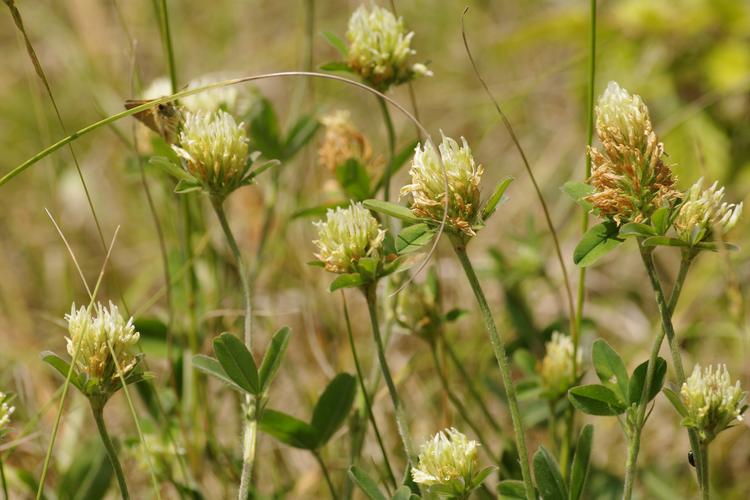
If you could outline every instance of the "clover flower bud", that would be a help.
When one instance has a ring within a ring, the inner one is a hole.
[[[348,55],[348,66],[371,85],[380,90],[386,90],[391,86],[406,82],[417,76],[431,76],[432,74],[424,64],[410,64],[408,59],[416,53],[410,46],[414,33],[406,32],[402,18],[397,18],[387,9],[374,5],[369,10],[363,5],[354,11],[349,21],[346,36],[349,42]]]
[[[442,322],[442,317],[436,278],[432,273],[425,283],[417,284],[413,282],[397,296],[395,318],[399,325],[413,334],[431,343],[435,341],[437,334]]]
[[[554,332],[550,341],[545,344],[546,352],[545,356],[537,368],[541,378],[541,384],[545,394],[552,400],[556,400],[563,396],[577,381],[578,374],[573,372],[574,360],[574,346],[571,338],[558,332]],[[576,356],[576,367],[581,365],[581,354],[579,350]]]
[[[482,223],[480,205],[480,182],[484,167],[476,164],[466,140],[462,137],[460,146],[454,139],[443,135],[443,140],[438,149],[430,142],[417,146],[410,171],[411,183],[401,188],[401,196],[411,196],[411,211],[418,217],[441,221],[443,217],[446,196],[448,203],[447,225],[451,228],[467,236],[474,236],[476,227]],[[446,195],[445,184],[447,175],[448,192]],[[445,171],[441,166],[441,158]]]
[[[729,204],[723,201],[725,192],[724,187],[719,187],[716,181],[709,187],[703,190],[703,178],[701,178],[687,191],[674,222],[678,237],[682,240],[694,245],[711,236],[715,230],[720,236],[728,232],[734,227],[742,212],[743,204]]]
[[[418,465],[411,471],[414,482],[428,487],[438,485],[449,488],[455,492],[456,496],[468,494],[473,488],[473,481],[478,467],[477,452],[479,444],[453,428],[448,428],[436,434],[422,445],[418,458]]]
[[[251,157],[248,152],[248,139],[243,123],[237,123],[230,113],[220,110],[214,113],[201,111],[186,113],[184,124],[179,136],[179,146],[174,145],[173,149],[184,161],[185,168],[205,190],[214,196],[222,198],[245,183],[246,177],[251,165]]]
[[[326,221],[313,222],[318,231],[318,239],[313,241],[319,251],[315,255],[324,265],[326,270],[336,273],[354,272],[354,265],[360,258],[375,256],[382,245],[385,236],[385,232],[375,217],[360,203],[353,203],[348,207],[344,208],[328,209],[326,216]]]
[[[71,307],[71,312],[65,316],[68,326],[69,337],[66,337],[68,353],[76,359],[75,368],[78,373],[104,386],[114,381],[121,375],[125,375],[133,369],[139,359],[130,352],[130,348],[136,345],[139,339],[139,333],[135,331],[132,317],[126,321],[120,313],[118,308],[111,301],[108,308],[99,303],[95,304],[92,311],[84,307],[77,310],[74,303]]]
[[[695,429],[704,443],[709,443],[717,434],[730,426],[733,422],[742,420],[742,414],[747,407],[743,404],[747,393],[741,389],[739,381],[732,385],[726,366],[722,364],[715,367],[710,366],[703,370],[698,364],[694,367],[693,371],[681,388],[680,395],[687,413],[682,422],[683,426]]]
[[[372,149],[368,139],[350,122],[350,112],[343,110],[339,110],[331,114],[322,117],[320,121],[325,127],[324,139],[318,150],[318,162],[330,171],[335,172],[338,167],[351,158],[366,166],[372,161]]]
[[[15,407],[9,404],[10,397],[7,393],[0,392],[0,439],[8,432],[10,423],[11,417],[15,410]]]
[[[598,136],[602,144],[602,150],[592,147],[588,152],[592,162],[592,174],[588,182],[594,189],[594,194],[586,198],[594,207],[599,216],[612,218],[618,223],[647,221],[655,210],[663,206],[670,206],[680,195],[674,188],[675,180],[669,167],[663,162],[664,148],[653,131],[647,107],[638,95],[632,95],[614,82],[610,82],[600,99],[596,108],[596,124]]]

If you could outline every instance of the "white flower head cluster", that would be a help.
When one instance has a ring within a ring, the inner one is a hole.
[[[625,89],[620,87],[618,83],[610,81],[605,91],[600,97],[596,108],[597,116],[597,129],[601,131],[619,132],[626,143],[632,146],[646,145],[647,135],[651,132],[651,128],[648,108],[639,95],[632,95]]]
[[[448,428],[436,434],[422,445],[418,458],[418,465],[411,471],[414,482],[427,486],[438,485],[449,485],[457,481],[462,481],[464,486],[468,486],[477,470],[477,452],[479,445],[476,441],[468,439],[464,434],[453,428]]]
[[[157,99],[162,97],[171,95],[172,93],[170,79],[164,76],[162,76],[153,80],[141,93],[143,99],[148,100]]]
[[[11,417],[15,410],[15,407],[10,405],[8,402],[9,396],[1,391],[0,394],[0,438],[7,432],[10,422]]]
[[[313,241],[318,250],[315,256],[324,263],[326,270],[337,273],[353,272],[353,266],[360,258],[375,256],[382,245],[385,236],[385,232],[375,217],[360,203],[353,203],[347,208],[338,207],[334,210],[328,209],[326,216],[326,221],[313,222],[318,231],[318,239]]]
[[[140,337],[133,324],[132,317],[126,321],[120,313],[118,307],[111,302],[108,308],[100,303],[95,304],[92,311],[84,307],[77,310],[74,303],[71,307],[71,312],[65,316],[68,326],[69,337],[66,337],[68,354],[77,360],[75,366],[79,373],[84,374],[91,379],[103,380],[127,374],[137,363],[137,358],[130,352],[130,348],[136,345]]]
[[[407,81],[418,75],[431,76],[432,74],[423,63],[410,65],[408,59],[417,52],[410,47],[414,32],[406,32],[403,21],[387,9],[374,5],[369,9],[362,5],[354,11],[350,19],[346,35],[349,42],[348,55],[348,65],[371,85],[382,90]]]
[[[722,364],[715,367],[709,366],[703,370],[699,365],[695,366],[691,375],[682,386],[680,394],[687,412],[682,424],[687,427],[696,429],[702,441],[708,443],[720,432],[728,427],[734,422],[742,420],[742,414],[745,409],[744,402],[747,393],[743,391],[738,380],[733,386],[726,367]]]
[[[476,164],[470,148],[465,139],[461,137],[462,144],[444,135],[438,151],[431,142],[417,145],[410,171],[411,183],[401,188],[401,196],[412,196],[411,210],[416,216],[438,221],[442,220],[446,195],[445,185],[447,176],[448,194],[448,209],[447,220],[449,226],[468,236],[475,236],[474,226],[480,223],[480,182],[484,167]]]
[[[232,115],[222,110],[214,112],[199,111],[186,113],[184,124],[179,136],[179,146],[173,146],[174,150],[185,162],[187,171],[203,185],[206,190],[213,194],[225,194],[240,186],[248,170],[249,142],[243,123],[237,123]]]
[[[539,366],[539,371],[541,378],[542,386],[550,399],[556,399],[562,396],[575,384],[578,374],[573,372],[574,364],[574,346],[570,337],[558,332],[554,332],[550,341],[545,344],[546,352],[545,356]],[[581,362],[581,352],[578,351],[576,357],[576,366],[580,366]]]
[[[736,224],[742,212],[743,204],[729,204],[724,201],[725,187],[719,187],[716,181],[709,188],[703,189],[704,178],[700,178],[687,192],[674,223],[679,238],[691,244],[699,243],[714,231],[722,235],[731,230]]]
[[[187,111],[195,113],[200,112],[214,113],[220,110],[226,111],[236,117],[241,117],[245,115],[250,108],[252,101],[245,94],[241,92],[237,85],[228,85],[207,90],[182,98],[181,103]],[[222,80],[217,74],[213,76],[206,76],[192,80],[187,86],[188,90],[201,87],[218,82]]]

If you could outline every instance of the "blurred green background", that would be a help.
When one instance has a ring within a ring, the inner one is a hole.
[[[474,1],[396,0],[398,12],[415,35],[416,61],[427,61],[435,76],[413,82],[421,121],[433,134],[464,135],[485,169],[485,187],[506,175],[515,176],[508,199],[470,249],[488,290],[497,319],[508,335],[540,353],[541,341],[565,320],[560,272],[533,188],[509,137],[473,73],[461,41],[461,12],[468,3],[467,33],[482,72],[515,127],[552,211],[572,278],[578,275],[570,257],[580,235],[580,208],[558,189],[566,181],[584,179],[589,9],[588,1]],[[729,201],[747,201],[750,190],[750,3],[731,0],[616,0],[599,2],[596,96],[611,79],[644,98],[683,189],[701,176],[726,184]],[[64,312],[87,299],[72,262],[44,209],[48,208],[63,229],[89,281],[94,281],[105,254],[69,151],[63,148],[0,188],[4,208],[0,214],[0,389],[17,393],[16,438],[30,417],[42,412],[33,434],[12,453],[8,467],[38,476],[54,414],[49,402],[60,381],[38,360],[40,350],[64,351]],[[317,394],[335,372],[353,369],[340,312],[340,298],[327,292],[327,275],[304,264],[313,258],[311,219],[291,217],[296,211],[331,200],[330,174],[315,161],[320,133],[303,153],[280,169],[278,191],[265,179],[232,197],[229,215],[248,260],[254,258],[268,207],[274,210],[254,289],[260,345],[281,325],[289,325],[295,334],[270,405],[298,415],[308,415]],[[123,101],[168,71],[153,4],[145,0],[28,0],[16,2],[52,89],[68,133],[122,109]],[[360,2],[316,1],[173,0],[169,3],[178,77],[181,84],[205,75],[238,76],[307,68],[337,58],[319,32],[344,34],[348,17]],[[132,315],[167,321],[159,243],[132,145],[133,119],[125,119],[73,142],[106,240],[121,226],[101,296],[126,302]],[[731,374],[750,387],[746,295],[750,270],[750,223],[745,216],[730,237],[742,250],[730,255],[701,255],[688,280],[674,319],[688,371],[694,363],[727,363]],[[646,357],[657,314],[632,241],[588,272],[584,360],[588,363],[590,342],[601,336],[616,346],[632,368]],[[6,172],[64,135],[7,9],[0,9],[0,152],[0,172]],[[210,352],[210,337],[235,325],[241,294],[215,218],[204,205],[193,240],[198,291],[195,324],[203,352]],[[385,135],[375,99],[353,88],[322,80],[264,80],[255,88],[273,102],[283,129],[304,113],[350,109],[354,123],[371,139],[376,154],[385,155]],[[644,433],[640,498],[684,498],[694,492],[687,464],[688,439],[669,403],[660,397]],[[401,331],[388,349],[412,421],[413,435],[420,440],[455,421],[436,380],[428,349]],[[259,450],[261,491],[302,499],[324,494],[324,484],[310,457],[262,436]],[[750,498],[750,437],[744,424],[722,435],[712,447],[716,499]],[[471,372],[478,375],[492,408],[511,429],[502,401],[494,392],[500,381],[477,314],[465,315],[447,332]],[[617,498],[625,455],[621,434],[614,420],[599,418],[595,422],[595,470],[588,485],[589,498]],[[176,271],[182,258],[180,206],[164,174],[146,164],[145,171]],[[71,399],[55,454],[55,478],[94,442],[83,399]],[[211,394],[203,394],[223,423],[201,440],[219,442],[218,449],[237,454],[240,435],[231,396],[213,385]],[[475,309],[449,248],[441,246],[434,260],[443,280],[445,308]],[[170,388],[163,331],[144,332],[144,346],[168,407],[188,404]],[[233,488],[224,456],[210,456],[210,467],[192,463],[206,498],[224,498]],[[107,407],[114,434],[135,436],[122,395]],[[371,362],[364,304],[352,293],[350,300],[356,335]],[[349,461],[345,439],[332,443],[326,458],[340,480]],[[148,475],[134,457],[125,460],[134,491],[148,495]],[[657,255],[660,273],[670,283],[680,255],[662,248]],[[395,453],[399,447],[383,394],[378,394],[378,413]],[[413,125],[394,111],[400,148],[415,140]],[[174,286],[178,316],[189,316],[184,279]],[[531,450],[547,438],[543,423],[531,431]],[[174,327],[179,347],[191,322],[183,318]],[[403,85],[391,95],[410,109],[408,89]],[[27,495],[17,474],[13,482],[21,499]],[[393,181],[394,190],[406,180],[406,168]],[[314,6],[312,48],[308,14]],[[210,421],[196,426],[211,431]]]

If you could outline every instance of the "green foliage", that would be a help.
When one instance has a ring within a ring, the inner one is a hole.
[[[612,221],[605,221],[590,228],[584,235],[574,250],[573,259],[576,264],[581,267],[589,267],[602,257],[614,250],[622,243],[623,239],[619,235],[619,229],[616,223]]]

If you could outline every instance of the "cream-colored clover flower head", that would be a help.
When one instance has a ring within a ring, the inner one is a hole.
[[[414,33],[406,31],[402,17],[398,18],[387,9],[374,5],[369,9],[362,4],[354,12],[350,18],[346,35],[349,43],[348,52],[348,65],[368,83],[379,90],[387,90],[390,86],[400,84],[410,80],[416,76],[431,76],[432,74],[424,64],[411,64],[408,59],[416,53],[410,46]]]
[[[0,439],[8,432],[12,415],[15,411],[15,407],[9,404],[10,397],[7,393],[0,392]]]
[[[619,224],[629,222],[643,222],[648,220],[655,210],[663,206],[670,206],[679,196],[679,192],[674,188],[675,180],[669,167],[663,162],[664,149],[652,128],[648,110],[640,96],[631,94],[614,82],[610,82],[598,102],[596,109],[596,129],[603,148],[590,148],[589,153],[592,163],[592,174],[588,182],[594,189],[594,193],[586,199],[592,203],[599,216],[612,218]]]
[[[125,375],[134,368],[139,358],[131,353],[131,348],[135,346],[139,339],[139,334],[135,329],[132,318],[125,320],[117,306],[110,302],[108,308],[97,302],[91,310],[83,307],[77,310],[74,303],[71,307],[71,312],[64,317],[68,324],[67,350],[70,356],[76,359],[75,366],[78,373],[85,376],[89,379],[98,381],[104,386],[121,375]]]
[[[695,366],[691,375],[682,386],[680,394],[683,403],[687,411],[687,415],[683,418],[682,425],[696,430],[704,443],[708,443],[720,432],[730,426],[733,422],[742,420],[742,414],[746,408],[744,402],[747,393],[743,391],[738,380],[733,386],[730,379],[726,366],[722,365],[712,366],[702,369],[699,365]]]
[[[245,183],[247,174],[252,162],[249,153],[248,138],[243,123],[237,123],[232,115],[222,110],[215,112],[186,112],[183,127],[179,135],[179,146],[173,146],[174,151],[184,160],[185,169],[212,195],[222,198]]]
[[[229,85],[211,89],[187,96],[181,99],[181,103],[187,111],[195,113],[201,112],[214,113],[220,110],[226,111],[235,117],[242,117],[249,111],[252,101],[246,93],[241,92],[241,88],[236,85]],[[210,75],[195,79],[189,82],[187,86],[188,90],[201,87],[218,82],[225,79],[222,75]]]
[[[470,488],[478,467],[477,452],[479,445],[476,441],[468,439],[464,434],[453,428],[448,428],[437,433],[422,445],[418,458],[418,465],[411,471],[414,482],[427,486],[441,485],[451,488],[458,494],[469,494],[461,488]]]
[[[701,178],[687,190],[674,224],[678,236],[681,240],[694,245],[710,237],[715,231],[720,236],[728,232],[734,227],[742,212],[743,204],[729,204],[724,201],[725,187],[719,187],[716,181],[709,188],[703,189],[703,178]]]
[[[324,116],[319,120],[325,128],[324,138],[318,150],[318,162],[330,171],[335,172],[338,167],[350,159],[356,160],[366,167],[372,160],[372,149],[368,140],[352,123],[350,119],[350,112],[346,110],[339,110]]]
[[[410,171],[411,183],[401,188],[401,196],[411,196],[411,211],[418,217],[442,221],[446,196],[445,179],[447,175],[448,193],[448,205],[447,226],[467,236],[474,236],[476,227],[481,224],[480,195],[480,183],[484,168],[475,162],[470,148],[463,136],[461,146],[453,139],[444,135],[438,151],[431,142],[417,145]],[[441,158],[445,169],[445,174],[440,163]]]
[[[556,400],[565,395],[568,390],[575,385],[579,374],[573,372],[574,364],[574,346],[570,337],[555,331],[550,341],[545,344],[546,354],[538,366],[538,370],[545,395],[551,399]],[[576,357],[576,366],[581,367],[581,352],[578,351]]]
[[[156,99],[167,96],[172,95],[171,84],[169,78],[165,76],[161,76],[154,79],[141,93],[143,99],[148,100]]]
[[[410,283],[405,290],[398,294],[396,304],[395,317],[398,324],[409,332],[431,343],[435,342],[443,320],[436,276],[431,272],[424,283]]]
[[[325,266],[326,270],[336,273],[346,273],[355,271],[354,264],[363,257],[373,257],[378,255],[385,236],[385,232],[375,217],[360,203],[353,203],[348,207],[344,208],[328,209],[326,216],[326,221],[313,222],[318,231],[318,239],[313,241],[318,250],[315,255]]]

